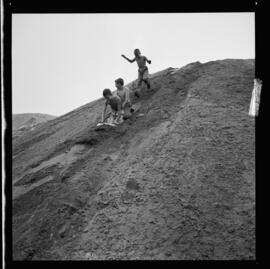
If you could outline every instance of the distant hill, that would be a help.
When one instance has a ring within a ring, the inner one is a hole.
[[[132,117],[114,129],[109,128],[101,131],[95,131],[96,124],[100,120],[105,101],[101,98],[54,119],[43,123],[13,139],[12,148],[13,157],[12,168],[13,183],[12,230],[13,260],[197,260],[255,260],[256,241],[255,226],[255,118],[248,115],[255,75],[255,60],[228,59],[204,63],[195,62],[180,68],[168,68],[150,76],[151,89],[143,88],[139,98],[131,98],[135,111]],[[136,83],[129,82],[132,94]]]
[[[40,123],[48,121],[53,119],[57,117],[56,116],[48,115],[49,114],[33,113],[24,113],[20,114],[13,114],[12,118],[12,122],[13,136],[17,136],[22,134],[23,132],[32,128],[36,125]]]

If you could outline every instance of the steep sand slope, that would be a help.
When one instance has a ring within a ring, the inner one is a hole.
[[[254,60],[227,60],[204,63],[197,62],[178,69],[169,68],[152,76],[153,89],[145,92],[135,106],[139,109],[132,118],[116,129],[97,132],[93,129],[100,116],[104,101],[100,99],[44,124],[16,139],[13,144],[13,259],[202,259],[255,259],[255,122],[248,114],[254,76]]]
[[[12,126],[15,131],[17,129],[24,125],[35,124],[53,119],[56,117],[51,115],[46,114],[34,113],[22,113],[20,114],[13,114],[12,117]]]
[[[37,124],[45,122],[53,119],[57,117],[50,115],[46,114],[34,113],[22,113],[20,114],[13,114],[12,117],[12,124],[13,138],[18,137],[16,136],[22,135],[25,131],[30,129],[36,127]]]

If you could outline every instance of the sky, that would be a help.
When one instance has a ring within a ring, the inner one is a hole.
[[[133,50],[139,48],[142,54],[152,61],[149,70],[150,74],[171,67],[178,68],[195,61],[205,62],[230,58],[245,59],[255,58],[255,13],[159,13],[141,14],[12,14],[12,113],[42,113],[59,116],[71,111],[94,100],[101,98],[103,89],[108,88],[115,90],[114,82],[116,78],[122,77],[127,84],[137,78],[137,63],[130,63],[121,57],[121,53],[130,58],[134,58]]]

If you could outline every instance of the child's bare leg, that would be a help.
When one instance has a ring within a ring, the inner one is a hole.
[[[139,93],[141,89],[142,83],[143,80],[140,78],[139,77],[137,85],[137,89],[135,90],[134,94],[138,99],[140,96],[140,94]]]
[[[142,85],[143,79],[141,78],[138,79],[137,88],[139,88],[140,89]]]
[[[123,118],[124,120],[129,118],[131,115],[131,109],[130,104],[126,104],[124,108]]]
[[[105,116],[104,114],[103,122],[107,122],[108,120],[111,116],[111,112],[107,113]]]
[[[114,112],[112,113],[111,114],[109,118],[108,117],[107,123],[112,124],[114,123],[115,116],[115,112]]]
[[[147,78],[145,79],[144,80],[144,81],[146,84],[148,88],[149,90],[151,86],[150,83],[150,82],[148,78]]]

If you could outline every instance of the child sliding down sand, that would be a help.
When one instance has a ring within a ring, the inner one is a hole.
[[[131,115],[131,108],[130,93],[129,88],[125,87],[124,86],[124,80],[121,78],[119,78],[115,80],[115,85],[117,89],[116,94],[120,97],[122,106],[123,114],[123,118],[124,120],[128,119]]]
[[[106,100],[105,106],[104,109],[102,116],[102,121],[103,123],[106,119],[107,121],[107,123],[116,124],[120,124],[122,121],[122,105],[120,97],[116,95],[113,95],[110,89],[104,89],[103,91],[103,95]],[[111,113],[107,114],[106,115],[107,107],[109,104],[111,108]]]

